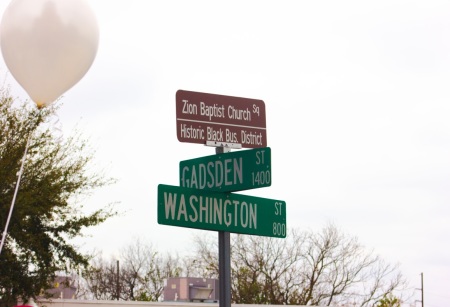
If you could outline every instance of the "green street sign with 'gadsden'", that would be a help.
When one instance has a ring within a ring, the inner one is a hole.
[[[232,193],[226,193],[216,192],[159,184],[158,187],[158,206],[157,212],[159,224],[209,230],[273,237],[286,238],[286,203],[283,201],[243,195]]]
[[[222,192],[232,192],[271,186],[271,151],[269,147],[265,148],[251,149],[213,155],[182,161],[180,163],[180,186],[183,187]]]

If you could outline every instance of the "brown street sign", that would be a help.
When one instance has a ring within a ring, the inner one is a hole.
[[[256,148],[267,147],[265,107],[264,101],[260,100],[230,96],[188,91],[182,90],[176,91],[176,113],[177,133],[178,141],[183,142],[205,144],[209,141],[219,143],[238,144],[244,148]]]

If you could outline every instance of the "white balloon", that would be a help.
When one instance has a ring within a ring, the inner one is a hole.
[[[3,15],[0,27],[0,43],[4,60],[10,72],[17,81],[25,90],[38,107],[42,107],[51,103],[76,84],[86,73],[92,65],[98,49],[99,31],[97,21],[94,13],[86,2],[82,0],[13,0],[6,9]]]

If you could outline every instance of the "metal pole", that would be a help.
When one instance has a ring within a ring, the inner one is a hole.
[[[231,280],[230,241],[230,232],[218,231],[219,247],[219,307],[231,307]]]
[[[3,232],[2,238],[0,246],[0,255],[5,241],[9,224],[13,210],[21,179],[28,149],[30,140],[31,138],[31,134],[30,134],[27,140],[27,141],[24,153],[22,160],[20,169],[17,175],[18,175],[18,179],[17,180],[15,189],[7,220],[4,231]]]
[[[231,275],[230,246],[230,232],[218,231],[219,258],[219,307],[231,307]],[[216,154],[230,152],[230,148],[220,147],[216,147]]]
[[[116,288],[117,292],[117,300],[119,300],[120,296],[120,280],[119,276],[120,278],[119,273],[119,260],[117,260],[117,286],[116,284],[117,290]]]
[[[423,271],[421,274],[421,297],[422,307],[424,307],[424,292],[423,277]]]

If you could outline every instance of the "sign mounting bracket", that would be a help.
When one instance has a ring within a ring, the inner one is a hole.
[[[233,149],[242,149],[242,144],[234,143],[230,143],[215,141],[206,141],[206,146],[215,147],[221,147]]]

